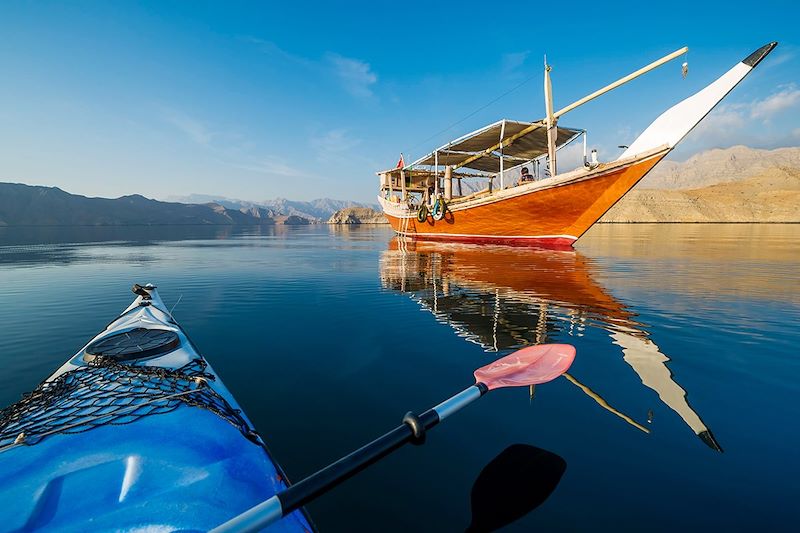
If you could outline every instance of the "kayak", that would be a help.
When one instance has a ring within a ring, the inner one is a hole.
[[[82,349],[22,400],[0,411],[0,522],[3,530],[21,531],[38,530],[207,531],[287,488],[288,481],[261,438],[225,386],[168,311],[153,285],[134,285],[135,301]],[[268,531],[309,532],[315,529],[302,508],[271,526]]]

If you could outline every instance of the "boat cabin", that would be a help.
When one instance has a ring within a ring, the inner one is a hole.
[[[551,166],[548,148],[548,130],[546,121],[526,122],[503,119],[452,141],[408,165],[399,165],[394,169],[378,172],[380,179],[380,196],[386,201],[414,206],[433,203],[435,199],[441,197],[450,202],[457,202],[491,194],[496,191],[520,185],[527,181],[537,181],[551,177],[551,168],[555,168],[555,156]],[[556,152],[582,136],[584,140],[584,162],[586,162],[586,141],[585,130],[562,127],[554,127],[554,144]],[[527,176],[523,180],[523,168]]]

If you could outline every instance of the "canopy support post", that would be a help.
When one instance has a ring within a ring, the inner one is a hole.
[[[401,191],[402,201],[405,202],[407,201],[407,194],[406,185],[405,172],[402,168],[400,172],[401,187]]]
[[[438,149],[435,153],[435,161],[434,184],[434,198],[437,198],[439,194],[439,190],[438,169],[439,164],[438,161]]]
[[[505,130],[506,122],[505,118],[502,122],[500,134],[500,190],[504,189],[504,159],[503,148],[504,150],[503,140],[505,136]]]
[[[446,200],[450,201],[452,198],[452,166],[448,164],[445,168],[444,179],[444,195]]]
[[[587,133],[585,129],[583,132],[583,160],[584,166],[586,166],[588,161],[587,160]]]

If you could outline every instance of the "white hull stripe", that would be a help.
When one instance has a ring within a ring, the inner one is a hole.
[[[563,234],[559,235],[507,235],[499,236],[495,235],[473,234],[438,233],[403,232],[395,230],[399,234],[406,236],[424,236],[447,237],[467,237],[474,238],[497,239],[549,239],[562,238],[566,239],[577,240],[577,237],[570,235]]]

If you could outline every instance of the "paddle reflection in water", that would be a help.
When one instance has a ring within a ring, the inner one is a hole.
[[[554,492],[567,466],[566,461],[556,454],[540,448],[524,444],[515,444],[508,447],[483,468],[476,480],[471,491],[471,522],[466,531],[472,533],[494,531],[515,522],[537,508]]]
[[[458,335],[492,352],[551,342],[555,336],[583,336],[587,328],[597,328],[607,333],[613,344],[620,348],[623,360],[632,368],[644,386],[656,392],[660,400],[680,417],[705,444],[717,451],[723,451],[709,429],[687,401],[686,392],[675,380],[667,364],[670,360],[653,341],[643,325],[636,320],[636,315],[595,281],[592,262],[579,252],[523,249],[507,247],[414,242],[395,236],[380,259],[381,280],[383,288],[408,293],[439,321],[452,327]],[[645,426],[610,405],[595,391],[572,375],[564,376],[602,407],[642,431],[650,432]]]

